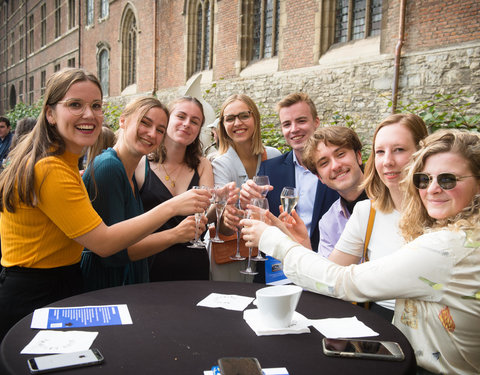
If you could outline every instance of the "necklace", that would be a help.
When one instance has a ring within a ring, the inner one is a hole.
[[[170,175],[168,173],[164,165],[165,164],[161,164],[162,167],[165,173],[165,180],[170,183],[171,188],[174,188],[176,184],[176,179],[175,179]],[[178,168],[179,167],[175,168],[173,172],[175,172]]]

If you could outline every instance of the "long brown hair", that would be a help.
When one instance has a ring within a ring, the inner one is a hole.
[[[189,96],[184,96],[175,100],[169,104],[169,110],[171,115],[174,111],[177,104],[184,102],[190,102],[196,104],[199,108],[202,114],[202,119],[199,132],[197,136],[193,142],[186,147],[184,158],[184,163],[191,169],[195,170],[200,163],[201,158],[203,154],[202,151],[202,145],[200,138],[201,130],[203,126],[205,121],[205,117],[202,103],[197,99],[193,97]],[[163,141],[161,146],[157,148],[154,152],[148,155],[148,160],[162,164],[166,159],[167,154]]]
[[[234,94],[226,99],[221,108],[217,133],[219,141],[219,155],[226,153],[229,147],[234,147],[234,142],[227,134],[224,123],[224,112],[226,107],[230,104],[238,100],[247,105],[253,116],[254,122],[254,132],[252,136],[252,154],[257,155],[264,153],[264,148],[261,137],[261,124],[260,113],[257,106],[251,98],[244,94]]]
[[[364,178],[363,185],[369,198],[373,201],[376,209],[385,213],[391,212],[395,207],[394,203],[388,188],[382,181],[375,167],[375,139],[380,129],[387,126],[399,123],[405,126],[411,133],[415,144],[418,150],[420,141],[428,135],[428,131],[424,122],[419,116],[409,113],[403,113],[401,114],[393,114],[384,119],[376,128],[373,136],[372,151],[365,165]]]
[[[466,131],[454,130],[439,130],[426,138],[420,143],[422,148],[413,155],[413,159],[406,170],[406,176],[402,182],[402,186],[405,190],[404,207],[399,225],[403,236],[407,241],[411,241],[422,234],[429,229],[443,227],[447,226],[457,228],[478,228],[480,217],[479,213],[480,203],[480,196],[476,195],[473,199],[470,205],[466,207],[454,217],[441,220],[437,220],[429,216],[427,211],[421,200],[418,190],[413,183],[413,177],[414,173],[422,171],[425,165],[426,160],[431,156],[436,154],[449,152],[458,154],[467,162],[471,171],[471,175],[476,176],[477,183],[480,183],[480,140],[480,136],[476,133]]]
[[[102,94],[100,82],[94,75],[78,68],[65,68],[50,76],[47,83],[42,109],[34,129],[27,136],[23,137],[20,143],[10,153],[11,162],[0,176],[0,211],[6,209],[10,212],[15,212],[15,205],[21,202],[30,207],[34,207],[34,166],[40,160],[48,156],[62,155],[67,147],[56,126],[51,126],[47,119],[46,114],[49,107],[54,107],[66,94],[72,85],[78,82],[90,81],[95,84]]]

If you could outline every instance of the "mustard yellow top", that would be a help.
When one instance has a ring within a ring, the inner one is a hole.
[[[83,246],[72,239],[87,233],[99,225],[102,220],[93,208],[78,169],[77,164],[79,155],[66,152],[59,156],[46,157],[37,162],[34,169],[35,177],[35,207],[29,207],[22,203],[16,205],[14,214],[5,210],[1,213],[0,232],[2,247],[2,257],[1,264],[6,267],[17,266],[36,268],[51,268],[75,264],[80,261]]]

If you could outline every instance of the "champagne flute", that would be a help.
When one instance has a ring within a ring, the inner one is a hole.
[[[199,240],[199,235],[198,230],[199,232],[199,227],[202,216],[206,215],[205,214],[205,211],[199,213],[195,213],[195,222],[196,226],[195,233],[195,238],[191,245],[186,246],[189,248],[205,248],[205,246],[203,242]],[[196,190],[200,189],[204,189],[204,187],[197,186],[193,186],[192,189],[196,189]]]
[[[251,261],[252,247],[249,247],[249,252],[247,266],[245,270],[240,270],[240,273],[248,275],[255,275],[259,273],[255,271],[251,268]],[[253,215],[251,214],[255,215],[255,214],[251,209],[247,209],[246,219],[247,218],[255,218],[251,216]]]
[[[288,213],[290,215],[292,211],[295,207],[297,204],[299,198],[298,193],[296,188],[292,187],[284,187],[282,191],[280,196],[281,202],[282,207],[284,212]]]
[[[254,175],[253,180],[257,186],[262,187],[262,189],[261,193],[263,197],[267,197],[266,196],[268,192],[268,186],[270,185],[269,178],[268,176],[255,176]]]
[[[236,252],[234,256],[230,256],[230,259],[238,261],[245,260],[246,258],[241,255],[240,250],[240,246],[241,228],[242,228],[240,224],[238,224],[236,233],[237,239],[237,245]],[[244,212],[241,208],[240,200],[239,198],[235,205],[236,213],[235,215],[240,219],[244,219]]]
[[[218,233],[219,235],[220,220],[227,202],[228,194],[228,190],[226,186],[220,185],[215,185],[215,205],[217,220],[215,230],[216,228],[216,233],[214,238],[210,241],[217,243],[223,243],[224,241],[218,237]]]
[[[256,198],[252,199],[251,204],[262,209],[263,210],[268,210],[269,208],[268,200],[265,198]],[[263,257],[261,252],[259,251],[258,250],[257,256],[252,258],[253,261],[265,261],[268,260],[264,257]],[[265,218],[263,212],[256,216],[262,221],[265,221]]]

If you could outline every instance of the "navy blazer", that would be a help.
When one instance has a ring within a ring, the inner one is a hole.
[[[295,168],[293,158],[293,150],[277,157],[263,161],[259,169],[258,175],[268,175],[270,183],[274,188],[267,196],[270,210],[274,215],[279,216],[280,195],[284,186],[296,187],[295,178]],[[339,196],[337,192],[329,188],[318,180],[316,193],[312,215],[310,239],[313,251],[318,251],[319,235],[318,223],[320,219],[328,210],[333,203],[337,200]]]

